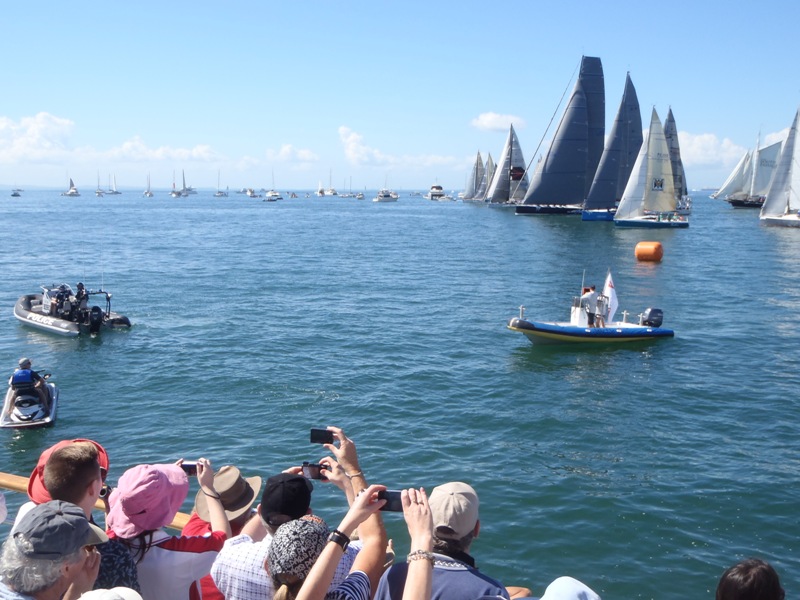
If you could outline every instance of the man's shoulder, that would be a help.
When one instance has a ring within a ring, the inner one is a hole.
[[[498,595],[508,599],[508,594],[504,586],[498,581],[463,562],[456,560],[444,555],[435,554],[435,559],[432,577],[432,598],[457,600],[468,597],[475,598],[485,595]],[[402,596],[408,565],[404,562],[394,564],[384,573],[380,581],[376,595],[374,600],[399,600]]]
[[[254,541],[248,534],[241,534],[226,540],[219,554],[218,561],[221,559],[227,561],[237,561],[258,560],[258,558],[267,554],[270,544],[271,538],[268,537],[261,541]]]

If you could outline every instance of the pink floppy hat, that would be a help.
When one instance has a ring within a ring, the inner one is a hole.
[[[106,520],[108,527],[119,537],[125,539],[133,538],[146,531],[156,530],[170,523],[178,512],[187,496],[189,488],[188,477],[179,466],[172,464],[159,464],[157,465],[139,465],[125,471],[109,498],[110,510]]]

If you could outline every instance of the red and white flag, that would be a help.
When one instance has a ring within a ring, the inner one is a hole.
[[[609,271],[606,278],[603,293],[608,299],[608,311],[607,322],[612,322],[616,311],[618,307],[618,301],[613,280],[610,271]]]

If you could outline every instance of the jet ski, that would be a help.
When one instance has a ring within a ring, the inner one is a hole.
[[[10,379],[0,418],[0,428],[28,428],[48,426],[53,425],[56,418],[59,400],[59,390],[55,384],[48,381],[51,375],[50,373],[41,373],[46,382],[45,387],[48,399],[47,406],[43,404],[40,395],[34,387],[16,390],[12,387]]]

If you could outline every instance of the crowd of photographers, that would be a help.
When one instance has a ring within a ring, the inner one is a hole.
[[[313,431],[311,440],[322,444],[333,456],[285,470],[264,480],[259,476],[244,477],[235,466],[223,466],[215,472],[208,460],[136,466],[124,472],[113,490],[105,483],[109,467],[108,454],[98,442],[83,439],[62,441],[43,452],[28,482],[29,501],[20,508],[0,554],[0,600],[74,600],[324,600],[469,600],[534,598],[531,589],[505,585],[479,570],[470,551],[480,531],[478,494],[465,482],[448,482],[434,488],[429,496],[423,488],[390,491],[380,484],[369,484],[360,466],[354,442],[337,426]],[[783,600],[784,593],[774,568],[760,559],[747,559],[726,570],[717,585],[716,600]],[[342,491],[350,508],[333,530],[312,511],[312,478],[332,484]],[[545,587],[540,600],[599,600],[597,593],[572,577],[560,577]],[[404,560],[397,560],[383,524],[381,510],[403,511],[411,546]],[[192,475],[199,485],[192,512],[177,535],[174,522],[187,496]],[[105,531],[93,522],[95,506],[104,507]],[[0,501],[0,522],[5,518],[5,503]]]

